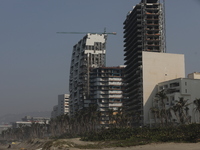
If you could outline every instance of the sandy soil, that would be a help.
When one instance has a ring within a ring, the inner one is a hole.
[[[200,143],[165,143],[161,144],[151,144],[140,146],[129,147],[123,148],[113,148],[103,149],[106,150],[200,150]]]
[[[119,147],[109,148],[105,148],[102,150],[200,150],[200,143],[155,143],[151,144],[138,146],[126,147]],[[41,147],[36,146],[32,146],[22,143],[17,145],[12,145],[12,148],[6,148],[9,146],[0,146],[0,150],[23,150],[24,147],[24,150],[42,150]],[[69,139],[71,140],[66,140],[77,144],[83,145],[88,144],[92,144],[92,142],[85,142],[81,141],[78,139]],[[51,150],[78,150],[80,149],[70,147],[70,148],[59,149],[57,148],[51,148]]]

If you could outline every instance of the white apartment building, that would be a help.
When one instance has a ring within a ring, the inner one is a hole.
[[[188,120],[192,123],[200,123],[199,117],[200,117],[198,113],[195,112],[195,106],[193,102],[195,100],[200,98],[200,91],[199,93],[200,85],[200,73],[193,73],[188,75],[188,78],[179,78],[163,82],[159,83],[157,89],[158,87],[158,91],[164,90],[168,98],[169,99],[165,99],[165,105],[166,109],[170,109],[169,108],[174,106],[180,98],[183,98],[183,100],[187,100],[188,108],[189,108],[187,116],[190,120]],[[174,115],[173,114],[173,118],[176,123],[180,123],[176,116]],[[154,121],[151,117],[151,123],[154,123]],[[174,113],[172,112],[171,112],[172,114]]]
[[[70,94],[70,115],[76,114],[74,113],[84,108],[85,100],[89,98],[89,76],[90,70],[88,70],[92,67],[101,67],[105,66],[106,42],[107,35],[105,34],[97,34],[89,33],[81,39],[73,48],[71,61],[70,76],[69,86]]]

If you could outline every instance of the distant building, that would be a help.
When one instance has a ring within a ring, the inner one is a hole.
[[[96,104],[98,108],[98,109],[101,113],[101,118],[100,122],[101,126],[108,127],[110,122],[109,117],[109,110],[113,110],[113,113],[117,112],[119,108],[123,107],[122,106],[123,94],[123,84],[124,70],[125,66],[120,66],[116,67],[107,67],[91,68],[90,77],[90,91],[89,96],[90,94],[90,99],[86,100],[85,103],[85,107],[89,107],[90,104]]]
[[[12,127],[12,125],[8,124],[4,124],[0,125],[0,136],[2,133],[2,131],[7,130],[7,129]]]
[[[58,95],[58,104],[53,107],[53,111],[51,113],[51,118],[56,118],[57,116],[64,115],[68,113],[69,113],[69,94],[60,94],[62,95]]]
[[[85,105],[85,100],[89,99],[89,77],[90,71],[89,73],[91,67],[101,67],[105,66],[106,42],[107,35],[105,34],[91,34],[89,33],[81,39],[76,45],[74,45],[72,54],[70,72],[69,91],[70,89],[70,115],[74,115],[77,111],[83,109]]]
[[[56,105],[53,107],[53,111],[51,113],[51,118],[56,118],[58,115],[58,105]]]
[[[50,119],[51,118],[41,117],[32,117],[32,121],[35,122],[43,122],[48,123]]]
[[[40,122],[44,122],[48,123],[50,119],[51,118],[42,117],[38,117],[24,116],[26,117],[22,118],[22,121],[27,122],[36,122],[34,123]]]
[[[17,128],[27,126],[31,127],[32,122],[28,121],[17,121],[12,123],[12,128]]]
[[[12,123],[12,128],[17,128],[21,127],[28,126],[30,127],[33,123],[44,124],[46,123],[43,121],[36,122],[26,121],[17,121]],[[47,124],[48,124],[48,123],[47,122]]]
[[[49,124],[49,122],[50,118],[42,117],[38,117],[24,116],[26,117],[22,118],[22,121],[17,121],[12,123],[12,128],[18,128],[24,126],[30,126],[34,123],[43,124]]]
[[[62,95],[58,95],[58,114],[56,115],[60,116],[58,115],[63,115],[69,113],[69,94],[60,94]]]

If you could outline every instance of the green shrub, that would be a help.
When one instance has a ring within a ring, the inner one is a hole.
[[[130,140],[140,141],[153,142],[195,142],[199,140],[200,138],[200,124],[192,124],[188,125],[185,125],[174,127],[151,128],[114,128],[106,129],[96,132],[90,132],[86,134],[82,138],[82,140],[95,141],[115,140],[125,140],[123,139]]]

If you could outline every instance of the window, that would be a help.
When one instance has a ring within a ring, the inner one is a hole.
[[[170,96],[170,100],[173,101],[174,101],[174,96]]]
[[[171,82],[170,87],[175,87],[179,86],[179,82],[173,82],[175,83],[172,83]]]
[[[164,89],[168,88],[168,85],[164,85]]]

